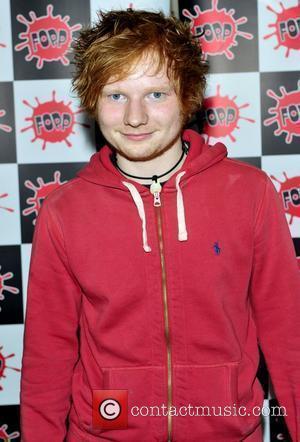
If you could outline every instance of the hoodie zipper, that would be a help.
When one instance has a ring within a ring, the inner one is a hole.
[[[166,279],[165,259],[164,252],[164,247],[162,227],[161,201],[159,197],[159,206],[157,203],[157,198],[156,200],[156,204],[154,204],[156,215],[158,231],[158,235],[160,255],[161,268],[162,276],[162,291],[164,314],[164,323],[165,335],[167,351],[167,392],[168,422],[168,435],[167,442],[172,442],[172,416],[170,412],[170,408],[172,404],[172,371],[171,352],[170,333],[169,322],[168,301]]]

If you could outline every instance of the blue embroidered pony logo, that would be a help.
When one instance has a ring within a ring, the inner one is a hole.
[[[217,240],[214,244],[214,246],[213,246],[215,254],[218,255],[222,252],[221,251],[218,241]]]

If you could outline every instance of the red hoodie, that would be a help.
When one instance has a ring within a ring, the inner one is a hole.
[[[299,441],[300,278],[292,242],[280,199],[266,173],[250,165],[227,158],[227,149],[220,143],[210,148],[196,132],[184,131],[183,138],[191,143],[184,165],[163,185],[160,207],[153,207],[153,197],[148,188],[124,177],[111,163],[111,150],[106,146],[92,156],[89,163],[70,181],[51,193],[44,202],[35,227],[29,277],[21,389],[21,425],[23,442],[78,442],[117,441],[140,442],[259,441],[260,418],[251,412],[252,407],[263,405],[263,390],[256,376],[259,357],[257,341],[263,351],[279,402],[288,411],[286,419],[293,441]],[[178,415],[134,416],[129,412],[127,429],[98,429],[92,423],[92,391],[103,389],[128,389],[128,411],[132,407],[169,405],[176,408]],[[185,416],[182,407],[223,407],[221,411],[209,411],[210,416]],[[246,417],[233,412],[234,406],[248,408]],[[224,406],[230,406],[230,415],[225,415]]]

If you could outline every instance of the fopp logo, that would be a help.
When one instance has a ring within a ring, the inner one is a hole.
[[[285,9],[283,3],[280,1],[281,11],[277,13],[272,7],[268,5],[267,9],[276,15],[276,22],[268,25],[270,28],[274,28],[274,31],[270,34],[264,36],[264,39],[268,39],[275,36],[277,40],[277,45],[273,48],[276,50],[280,47],[286,48],[285,57],[289,56],[291,50],[296,50],[296,51],[300,49],[300,5],[288,8]]]
[[[5,281],[10,279],[13,278],[14,274],[12,272],[8,272],[4,274],[1,274],[0,272],[0,301],[4,300],[5,298],[3,294],[4,291],[15,294],[19,294],[19,289],[15,287],[6,285],[5,282]],[[1,264],[0,266],[0,271],[1,269]],[[1,312],[1,308],[0,306],[0,310]],[[1,363],[1,359],[0,357],[0,361]]]
[[[81,109],[73,112],[70,106],[72,102],[65,103],[56,100],[56,92],[52,91],[52,100],[41,103],[36,97],[36,107],[32,106],[27,100],[23,100],[24,104],[32,109],[33,112],[31,117],[26,118],[26,121],[31,121],[31,125],[22,129],[21,133],[33,128],[34,133],[34,138],[30,141],[34,143],[37,139],[41,139],[43,141],[42,150],[46,149],[47,142],[54,143],[64,141],[68,147],[71,147],[72,145],[68,138],[71,134],[74,134],[74,125],[77,124],[85,127],[89,127],[89,125],[75,121],[75,115],[84,111]]]
[[[5,210],[9,212],[14,212],[14,209],[3,206],[0,206],[0,210],[1,209]],[[5,198],[8,196],[8,193],[3,193],[5,194],[0,194],[0,199]]]
[[[233,143],[237,140],[232,134],[235,129],[239,129],[238,122],[242,119],[252,123],[255,123],[254,119],[240,116],[240,110],[249,106],[249,102],[239,106],[235,102],[237,96],[230,98],[227,96],[222,96],[220,93],[220,85],[217,85],[217,91],[216,95],[210,96],[205,98],[203,104],[205,111],[205,122],[203,132],[208,138],[208,143],[210,138],[210,137],[219,138],[228,136]]]
[[[8,368],[18,372],[22,371],[18,368],[12,367],[7,365],[6,360],[10,358],[15,356],[15,354],[14,353],[10,354],[7,356],[3,356],[2,352],[3,346],[0,346],[0,379],[6,377],[5,372]],[[3,388],[0,384],[0,391],[4,389]]]
[[[189,10],[185,9],[182,10],[182,15],[191,20],[191,31],[195,36],[203,32],[203,34],[200,38],[201,46],[205,55],[215,56],[224,54],[229,60],[235,59],[231,48],[238,45],[236,38],[239,36],[249,40],[253,39],[254,35],[239,30],[238,27],[248,21],[247,17],[242,17],[238,19],[234,19],[235,10],[232,8],[228,11],[224,8],[218,10],[218,0],[212,0],[212,5],[211,9],[201,10],[199,5],[194,5],[195,16]]]
[[[285,178],[285,181],[279,181],[275,176],[271,175],[270,176],[273,180],[280,184],[279,193],[281,195],[284,208],[286,213],[288,213],[291,217],[288,224],[292,224],[294,217],[300,217],[300,176],[293,177],[288,179],[286,172],[282,172]]]
[[[35,186],[30,180],[26,180],[24,184],[26,187],[34,192],[34,195],[26,199],[27,204],[31,206],[23,210],[22,213],[25,216],[31,215],[33,213],[37,216],[41,207],[42,203],[46,196],[66,182],[66,181],[61,182],[60,179],[61,175],[60,171],[54,171],[54,180],[45,183],[43,179],[39,176],[37,179],[39,186]],[[31,224],[35,225],[36,221],[36,218],[34,218]]]
[[[15,431],[11,433],[7,433],[8,424],[3,424],[0,428],[0,439],[4,441],[5,442],[9,442],[13,439],[19,438],[20,434],[18,431]]]
[[[293,136],[300,136],[300,79],[298,82],[298,89],[297,89],[288,93],[283,85],[279,87],[281,95],[277,95],[273,90],[269,89],[266,92],[268,96],[276,101],[276,106],[269,109],[269,113],[273,115],[273,116],[263,121],[265,126],[269,126],[275,123],[277,124],[277,128],[274,132],[274,136],[279,136],[283,133],[286,133],[285,143],[290,144],[293,140]]]
[[[36,16],[35,12],[31,11],[28,13],[32,21],[28,21],[22,14],[17,15],[17,19],[20,23],[24,24],[27,28],[25,32],[19,34],[19,38],[24,41],[15,46],[15,51],[20,51],[27,47],[28,53],[25,58],[26,61],[30,61],[34,58],[38,59],[36,66],[39,70],[43,68],[44,62],[60,61],[64,65],[69,65],[70,62],[66,55],[70,50],[73,32],[81,29],[83,25],[79,24],[72,26],[68,24],[70,17],[66,15],[63,19],[61,15],[52,16],[54,6],[50,3],[47,7],[47,15],[39,17]]]
[[[11,126],[10,126],[6,124],[1,124],[0,122],[0,130],[1,130],[8,133],[12,131],[12,130]],[[2,109],[1,111],[0,109],[0,118],[6,115],[6,111]]]

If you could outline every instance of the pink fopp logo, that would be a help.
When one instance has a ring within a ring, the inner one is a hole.
[[[265,126],[269,126],[275,123],[277,124],[277,128],[274,132],[274,136],[279,136],[283,133],[286,133],[285,143],[290,144],[293,140],[293,136],[300,136],[300,79],[298,82],[298,89],[290,92],[287,92],[284,86],[279,87],[281,95],[277,95],[273,90],[269,89],[267,91],[267,95],[276,101],[276,106],[269,109],[269,113],[273,115],[273,116],[263,121]]]
[[[12,272],[8,272],[4,274],[1,274],[0,272],[0,301],[4,300],[5,298],[3,294],[4,291],[6,291],[13,294],[19,294],[19,289],[15,287],[6,285],[5,282],[5,281],[10,279],[13,278],[14,274]],[[1,361],[1,354],[0,356],[0,363]],[[1,269],[1,264],[0,266],[0,271]],[[1,367],[1,362],[0,364],[0,369]],[[1,308],[0,306],[0,310],[1,312]]]
[[[54,171],[54,180],[46,183],[44,181],[41,177],[36,178],[39,186],[35,186],[32,181],[28,180],[24,183],[26,187],[34,192],[34,195],[26,199],[27,204],[31,206],[23,210],[22,213],[25,216],[31,215],[33,213],[37,216],[41,207],[42,203],[46,196],[66,182],[66,181],[61,182],[60,179],[61,175],[60,171]],[[34,226],[36,222],[36,218],[34,218],[32,223]]]
[[[5,210],[9,212],[14,212],[14,209],[13,208],[9,208],[4,206],[0,206],[0,210],[1,209]],[[8,193],[3,193],[5,194],[0,194],[0,199],[5,198],[8,196]]]
[[[18,431],[14,431],[14,432],[8,434],[6,430],[7,430],[8,426],[7,424],[3,424],[0,428],[0,439],[4,441],[10,442],[12,439],[16,439],[16,438],[20,437],[20,433]]]
[[[29,61],[36,57],[37,61],[36,67],[41,70],[45,62],[60,61],[64,66],[69,65],[70,62],[66,55],[70,50],[73,33],[83,27],[80,23],[73,26],[68,25],[70,17],[66,15],[63,19],[61,15],[53,16],[53,4],[47,5],[47,15],[39,17],[36,16],[35,12],[31,11],[29,13],[31,20],[30,22],[21,14],[17,15],[17,19],[20,23],[24,24],[27,28],[25,32],[19,34],[19,38],[25,41],[15,46],[15,51],[20,51],[26,48],[28,49],[28,53],[24,60]]]
[[[292,224],[294,217],[300,217],[300,176],[296,176],[288,179],[286,172],[282,172],[285,178],[285,181],[281,182],[274,175],[269,176],[275,181],[280,184],[279,194],[281,195],[282,200],[285,212],[290,215],[290,219],[289,224]]]
[[[291,50],[296,50],[297,52],[300,48],[300,5],[288,8],[285,9],[283,3],[280,1],[281,11],[277,13],[272,7],[268,5],[267,9],[276,15],[276,22],[268,25],[270,28],[274,28],[272,33],[264,36],[264,39],[268,39],[275,36],[277,40],[277,45],[273,48],[276,50],[281,47],[286,48],[285,57],[289,56]]]
[[[242,17],[238,19],[234,19],[235,10],[231,8],[228,12],[225,8],[218,9],[218,0],[212,0],[212,5],[211,9],[201,10],[199,5],[194,5],[195,16],[189,10],[185,9],[182,10],[182,14],[186,17],[191,20],[191,31],[195,36],[203,32],[203,34],[200,38],[201,46],[205,55],[215,56],[224,54],[229,60],[234,59],[234,54],[230,49],[238,44],[236,40],[237,36],[250,40],[254,38],[252,34],[238,30],[238,27],[248,21],[247,17]]]
[[[64,141],[68,147],[72,146],[71,142],[67,138],[74,133],[74,125],[77,124],[85,127],[89,127],[89,125],[75,121],[75,115],[83,112],[82,108],[76,111],[76,112],[72,110],[70,106],[72,102],[65,103],[56,100],[56,92],[52,91],[52,100],[41,103],[36,97],[36,107],[32,106],[27,100],[23,100],[24,104],[32,109],[33,112],[31,117],[26,118],[26,120],[31,122],[31,125],[22,129],[21,132],[33,129],[34,133],[34,138],[30,141],[34,143],[37,139],[41,139],[43,141],[42,150],[46,149],[47,142],[54,143]]]
[[[6,360],[15,356],[15,355],[16,354],[12,353],[7,356],[4,356],[2,353],[3,346],[0,346],[0,379],[6,377],[5,372],[8,368],[18,372],[22,371],[19,368],[13,367],[7,365]],[[0,391],[4,389],[3,388],[0,384]]]
[[[12,127],[6,124],[0,124],[0,130],[1,130],[8,133],[12,131]],[[6,115],[6,111],[2,109],[1,111],[0,109],[0,117],[2,117]]]
[[[254,123],[254,119],[240,116],[240,110],[249,106],[249,102],[239,106],[236,104],[235,100],[237,96],[230,98],[227,96],[222,96],[220,93],[220,85],[217,85],[217,91],[216,95],[210,96],[205,98],[203,104],[205,111],[205,122],[203,132],[207,137],[209,142],[210,137],[219,138],[228,136],[233,143],[237,140],[232,134],[235,129],[239,129],[238,122],[241,119]]]

